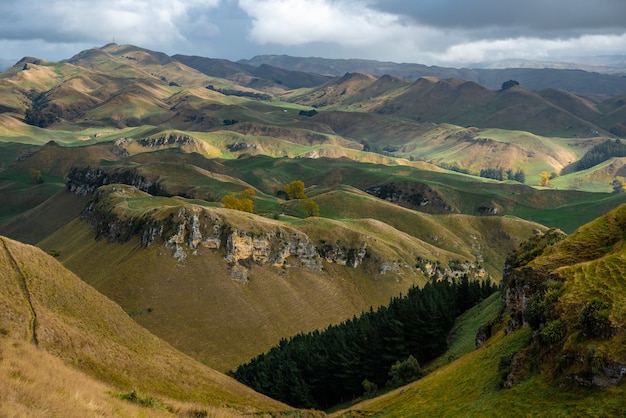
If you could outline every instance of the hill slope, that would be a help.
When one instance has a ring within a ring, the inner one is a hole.
[[[3,314],[0,320],[2,345],[6,348],[5,339],[9,338],[16,342],[15,347],[22,347],[20,351],[41,363],[51,356],[61,360],[52,360],[50,374],[57,368],[67,375],[78,375],[82,381],[123,391],[137,390],[160,398],[172,399],[178,403],[187,402],[202,406],[223,408],[236,414],[264,410],[279,410],[285,407],[255,393],[227,377],[204,366],[177,351],[136,324],[116,305],[98,293],[55,260],[38,249],[4,238],[0,238],[0,302]],[[31,369],[20,363],[15,365],[12,372],[17,385],[30,386],[40,383],[37,376],[30,375]],[[75,390],[80,388],[66,384],[65,388]],[[94,383],[94,379],[100,380],[102,384]],[[33,350],[32,345],[43,351]],[[103,397],[101,393],[97,398],[102,401]]]
[[[531,415],[568,416],[575,414],[598,416],[622,415],[626,397],[623,379],[626,374],[626,353],[624,349],[624,276],[626,205],[616,209],[582,227],[568,237],[556,230],[536,235],[511,255],[505,269],[502,298],[505,309],[480,329],[483,335],[491,336],[479,349],[458,359],[405,388],[359,404],[341,416],[408,416],[416,413],[441,416],[492,416]]]
[[[494,89],[500,88],[503,82],[513,79],[518,81],[529,89],[536,90],[551,88],[561,89],[584,94],[614,95],[626,93],[626,83],[620,75],[601,74],[574,69],[558,69],[546,68],[540,69],[528,68],[485,69],[450,68],[407,63],[382,62],[373,60],[309,58],[279,55],[261,55],[251,59],[237,61],[242,64],[257,66],[264,64],[287,69],[318,73],[333,76],[341,76],[347,72],[363,72],[379,76],[388,74],[411,80],[415,80],[421,77],[458,78],[480,83],[487,87]]]

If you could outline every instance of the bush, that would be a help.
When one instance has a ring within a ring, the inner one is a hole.
[[[424,374],[417,360],[411,355],[404,361],[398,361],[393,365],[391,367],[388,374],[389,376],[389,381],[387,382],[387,386],[392,387],[397,387],[402,386],[418,379]]]
[[[320,208],[318,204],[313,200],[311,199],[307,199],[302,202],[304,212],[306,217],[317,216],[321,215],[320,214]]]
[[[609,338],[611,334],[611,325],[609,317],[609,305],[605,302],[598,299],[592,299],[586,303],[580,311],[578,317],[578,324],[581,329],[584,336],[590,338]]]
[[[546,321],[546,312],[545,305],[543,299],[543,295],[535,294],[528,299],[527,306],[523,314],[524,318],[531,328],[535,330],[539,329],[541,325]]]
[[[376,396],[375,395],[378,390],[378,385],[366,379],[364,379],[362,383],[362,385],[364,392],[364,396],[369,397],[371,397]]]
[[[298,199],[306,199],[306,195],[304,191],[305,185],[303,181],[299,180],[294,180],[284,186],[284,190],[289,200]]]
[[[540,332],[540,338],[543,343],[547,345],[554,344],[560,341],[565,337],[566,331],[566,324],[562,320],[558,319],[551,322],[544,327]]]
[[[247,212],[254,213],[254,203],[252,199],[254,197],[255,193],[254,189],[249,188],[239,192],[237,196],[233,193],[227,195],[222,198],[221,201],[225,208],[237,210]]]
[[[515,86],[518,86],[520,83],[518,81],[514,80],[509,80],[505,82],[504,82],[501,87],[501,90],[506,90]]]

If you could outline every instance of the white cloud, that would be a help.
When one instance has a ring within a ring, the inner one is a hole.
[[[87,41],[109,42],[114,38],[141,45],[157,45],[161,43],[171,43],[184,39],[183,29],[196,18],[191,12],[198,9],[211,9],[219,6],[221,0],[67,0],[35,1],[36,5],[27,5],[17,0],[9,0],[0,7],[0,13],[11,18],[3,21],[0,27],[0,39],[38,39],[48,42],[80,43]]]
[[[400,21],[397,16],[387,13],[375,11],[362,2],[350,1],[336,2],[325,0],[239,0],[239,6],[252,18],[252,27],[250,33],[250,39],[254,42],[263,44],[270,43],[285,45],[300,45],[317,42],[328,42],[342,45],[361,46],[368,44],[374,44],[384,40],[391,40]]]
[[[328,44],[329,49],[335,48],[342,54],[352,54],[346,58],[355,57],[442,65],[468,63],[509,58],[543,59],[557,55],[578,55],[612,53],[617,54],[626,50],[625,34],[600,34],[561,38],[551,33],[549,38],[531,34],[521,36],[501,25],[496,21],[482,27],[458,26],[435,26],[412,19],[398,10],[384,12],[374,1],[336,0],[238,0],[239,7],[251,17],[252,25],[248,36],[249,40],[260,45],[290,46],[301,46],[305,48],[316,43]],[[418,3],[410,3],[415,8],[419,9]],[[331,49],[327,56],[335,55]],[[456,9],[457,18],[462,19]]]
[[[599,0],[595,6],[569,2],[565,9],[565,0],[529,0],[523,6],[500,3],[494,0],[477,0],[470,5],[466,0],[135,0],[0,0],[0,58],[32,55],[48,59],[68,58],[83,49],[100,46],[114,40],[172,54],[179,53],[238,59],[263,54],[315,55],[332,58],[359,58],[444,65],[452,65],[504,58],[546,59],[556,55],[592,55],[623,54],[626,49],[626,30],[622,11],[626,10],[625,0]]]
[[[582,55],[623,54],[626,49],[626,34],[620,35],[585,35],[577,38],[561,39],[551,39],[529,38],[524,37],[495,40],[483,40],[452,45],[442,53],[433,55],[433,59],[442,62],[469,62],[492,61],[509,58],[530,59],[549,59],[560,56],[577,56]]]

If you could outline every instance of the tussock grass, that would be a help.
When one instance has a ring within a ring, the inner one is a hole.
[[[2,281],[6,288],[0,294],[0,301],[10,315],[3,315],[0,327],[21,339],[26,339],[33,322],[25,301],[29,301],[36,316],[35,331],[39,347],[87,375],[122,391],[135,390],[168,403],[167,399],[234,410],[236,414],[263,411],[285,410],[284,406],[252,391],[242,385],[186,356],[137,325],[120,307],[104,297],[39,249],[2,238],[7,250],[0,251],[0,265],[3,276],[9,275]],[[27,299],[18,286],[22,277],[29,293]],[[15,260],[19,270],[13,267],[11,259]]]

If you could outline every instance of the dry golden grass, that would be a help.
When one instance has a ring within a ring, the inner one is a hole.
[[[23,341],[6,336],[0,338],[0,417],[65,417],[69,418],[98,417],[141,417],[152,416],[156,417],[173,416],[174,414],[164,409],[148,409],[117,398],[112,395],[115,389],[67,365],[62,361],[49,353]]]
[[[93,230],[83,222],[75,222],[41,245],[59,250],[62,262],[100,291],[121,305],[137,322],[168,341],[177,348],[217,369],[226,371],[270,348],[282,338],[340,322],[370,307],[387,303],[390,298],[423,281],[423,276],[416,274],[399,275],[391,273],[385,275],[363,269],[324,263],[324,271],[316,271],[301,267],[280,268],[254,265],[249,273],[249,282],[245,284],[233,280],[223,254],[202,248],[181,263],[172,258],[172,251],[157,243],[143,250],[136,239],[124,244],[109,244],[105,240],[95,241]],[[275,231],[279,222],[240,212],[219,209],[214,212],[228,216],[228,220],[242,230]],[[286,225],[281,225],[287,236],[298,231]]]
[[[0,270],[2,274],[0,301],[3,311],[0,327],[2,333],[25,345],[36,343],[40,350],[56,357],[66,365],[71,366],[119,391],[126,392],[134,390],[163,401],[168,404],[175,401],[205,407],[223,408],[237,414],[286,410],[286,406],[254,392],[250,389],[184,355],[139,326],[118,306],[98,293],[55,260],[37,248],[3,238],[0,254]],[[32,373],[17,369],[29,381],[38,381]]]

